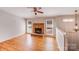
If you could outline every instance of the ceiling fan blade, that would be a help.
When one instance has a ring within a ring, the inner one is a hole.
[[[39,10],[43,8],[39,7],[38,7]]]
[[[44,13],[45,12],[39,11],[36,12],[40,13]]]
[[[37,10],[37,8],[35,7],[33,7],[35,13]]]

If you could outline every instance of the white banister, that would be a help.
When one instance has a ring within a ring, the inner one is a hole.
[[[59,50],[62,51],[64,51],[64,35],[65,33],[61,30],[58,28],[56,28],[56,38]]]

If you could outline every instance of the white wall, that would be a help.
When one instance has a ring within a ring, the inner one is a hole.
[[[38,18],[34,19],[27,19],[30,20],[33,22],[31,23],[44,23],[44,20],[46,19],[41,18]]]
[[[55,20],[57,27],[58,27],[67,32],[72,32],[74,27],[74,23],[76,22],[72,21],[74,22],[63,22],[63,19],[74,19],[74,16],[70,15],[72,16],[68,15],[70,16],[60,16],[55,18]]]
[[[10,14],[1,10],[0,11],[0,42],[3,41],[5,41],[7,39],[20,35],[24,33],[25,33],[25,23],[24,19],[21,18]]]

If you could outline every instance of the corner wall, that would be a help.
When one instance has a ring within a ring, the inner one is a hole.
[[[8,13],[1,10],[0,11],[0,42],[4,41],[11,38],[25,33],[25,23],[24,19],[21,18]]]

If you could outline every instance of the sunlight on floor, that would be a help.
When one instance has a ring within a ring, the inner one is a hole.
[[[45,44],[45,49],[48,50],[53,50],[53,39],[49,37],[46,37]]]
[[[27,35],[26,44],[29,50],[30,49],[33,47],[33,40],[31,36],[32,35]]]

